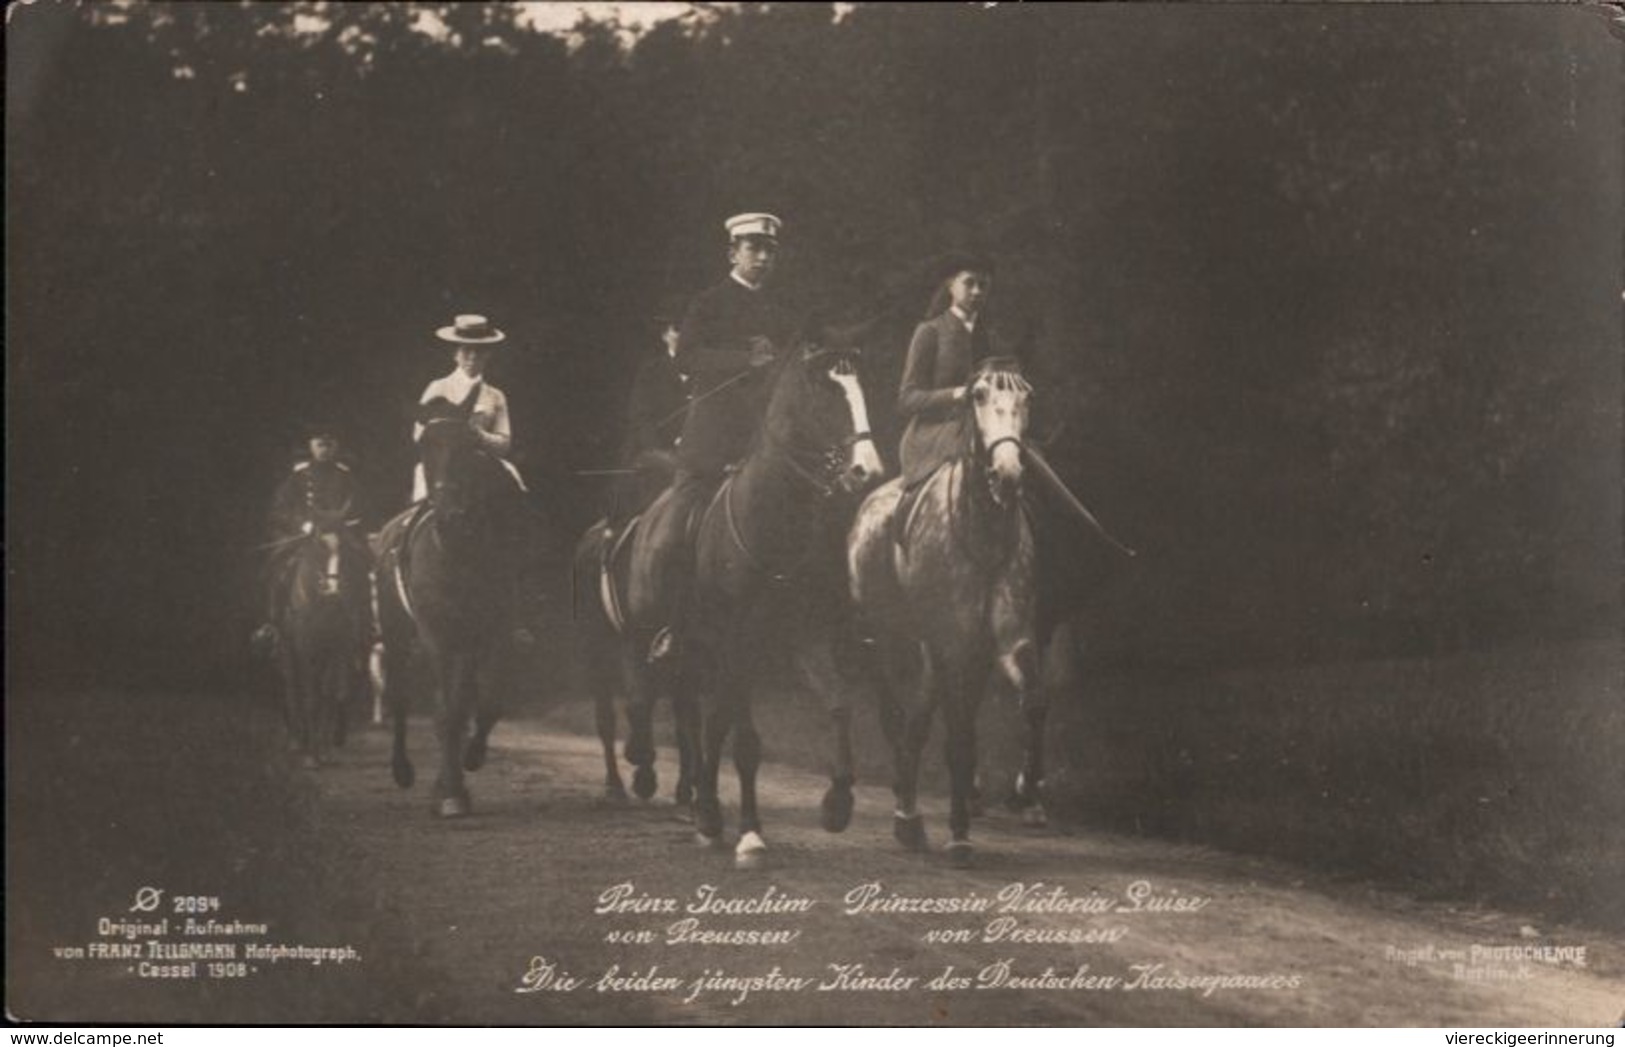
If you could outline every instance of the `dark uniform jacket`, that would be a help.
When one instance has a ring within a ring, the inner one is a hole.
[[[793,335],[793,320],[771,289],[751,290],[731,277],[694,298],[682,328],[676,358],[677,368],[690,376],[693,399],[678,448],[679,466],[692,474],[714,474],[745,455],[766,411],[771,368],[760,368],[712,395],[707,394],[749,368],[750,338],[758,335],[767,337],[781,353],[789,349],[788,341]]]
[[[312,524],[312,530],[335,529],[346,532],[345,522],[359,519],[361,515],[357,486],[348,468],[341,463],[301,462],[281,484],[274,499],[272,511],[273,537],[280,539],[302,534],[307,521]]]
[[[920,482],[944,462],[964,452],[968,438],[969,406],[954,399],[955,391],[967,383],[978,360],[987,354],[986,322],[978,324],[973,334],[952,311],[946,311],[918,326],[909,347],[898,399],[898,416],[908,421],[901,442],[899,455],[905,487]]]

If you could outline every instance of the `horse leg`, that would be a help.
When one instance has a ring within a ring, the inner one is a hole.
[[[1048,823],[1040,794],[1044,773],[1044,731],[1047,714],[1047,694],[1044,686],[1041,651],[1035,635],[1035,611],[1030,572],[1017,570],[1005,576],[995,588],[991,610],[991,621],[998,652],[997,669],[1018,696],[1023,728],[1023,767],[1016,777],[1014,804],[1021,812],[1024,824],[1039,828]]]
[[[690,810],[695,797],[695,782],[698,772],[700,743],[699,738],[700,727],[696,704],[684,678],[680,674],[666,685],[671,704],[678,749],[679,772],[674,798],[680,809]]]
[[[947,849],[951,864],[959,868],[969,867],[973,852],[969,839],[973,791],[975,787],[976,757],[975,719],[982,683],[982,675],[966,671],[963,665],[955,665],[948,675],[944,715],[946,732],[945,753],[950,779],[950,825],[951,839]]]
[[[1014,800],[1025,825],[1035,828],[1047,826],[1047,816],[1043,802],[1042,787],[1045,774],[1044,754],[1045,730],[1048,709],[1047,690],[1041,677],[1040,661],[1035,644],[1026,641],[1007,657],[1017,669],[1011,677],[1018,687],[1019,703],[1023,726],[1023,764],[1015,783]]]
[[[852,788],[855,781],[855,775],[851,736],[851,709],[843,706],[831,712],[835,754],[830,786],[826,791],[821,804],[821,825],[827,832],[843,832],[850,824],[854,803]]]
[[[836,665],[832,642],[815,641],[797,647],[797,661],[803,677],[824,703],[830,717],[834,746],[830,774],[831,782],[821,802],[821,824],[826,831],[833,833],[844,831],[850,823],[853,806],[852,788],[855,778],[850,732],[851,710],[843,680]]]
[[[924,850],[926,843],[923,820],[917,808],[917,792],[919,768],[925,744],[929,736],[937,702],[937,675],[930,652],[922,646],[923,658],[918,683],[916,700],[901,711],[897,743],[894,748],[895,774],[893,788],[896,804],[894,819],[894,837],[908,850]]]
[[[767,846],[762,836],[757,800],[756,782],[761,760],[761,741],[751,715],[748,699],[740,692],[739,712],[734,738],[734,762],[740,790],[740,836],[735,853],[736,865],[741,868],[758,868],[766,858]]]
[[[387,687],[386,674],[387,661],[382,641],[372,645],[368,655],[368,673],[372,702],[371,723],[376,726],[384,724],[386,712],[385,692]]]
[[[299,701],[297,671],[297,663],[293,655],[288,634],[289,624],[285,620],[277,623],[279,631],[279,640],[273,655],[276,665],[276,675],[278,679],[279,711],[284,727],[289,751],[297,751],[299,747]]]
[[[415,783],[415,770],[406,750],[408,702],[405,684],[408,655],[408,641],[405,635],[396,635],[383,645],[381,661],[379,703],[389,708],[392,722],[392,750],[391,765],[393,779],[400,788],[409,788]]]
[[[608,799],[622,801],[628,797],[621,777],[615,751],[617,729],[616,690],[610,674],[603,666],[601,658],[594,658],[589,677],[593,700],[595,725],[600,742],[605,770],[604,792]]]
[[[464,781],[462,757],[469,720],[468,704],[473,684],[470,657],[461,654],[449,655],[441,652],[436,659],[441,696],[436,725],[441,752],[440,769],[434,788],[438,814],[447,818],[466,816],[470,811],[471,805]]]
[[[699,763],[694,804],[696,829],[703,842],[713,846],[720,845],[723,828],[723,822],[718,789],[718,782],[723,749],[732,726],[732,708],[715,693],[716,672],[706,672],[695,681],[699,686]],[[691,652],[691,659],[696,662],[707,660],[707,654],[700,652]]]
[[[648,800],[654,795],[659,785],[654,766],[656,758],[652,725],[652,698],[647,670],[644,661],[645,645],[636,640],[626,640],[619,645],[618,657],[622,680],[627,692],[626,712],[629,732],[624,755],[633,766],[633,792],[639,799]],[[605,757],[613,763],[613,750],[615,717],[612,699],[607,699],[600,711],[600,733],[609,747]],[[622,798],[626,795],[617,770],[611,773]],[[611,689],[606,682],[605,693]]]
[[[473,729],[464,748],[463,757],[463,770],[474,773],[483,767],[487,759],[489,735],[500,718],[501,710],[490,696],[500,692],[500,681],[488,678],[482,679],[480,670],[485,668],[487,676],[501,670],[501,661],[487,656],[477,658],[471,657],[467,678],[468,690],[465,707],[473,718]]]
[[[319,715],[321,704],[323,682],[311,651],[300,649],[295,651],[295,692],[298,747],[302,754],[301,764],[307,769],[316,769],[320,764],[317,746],[320,732]]]

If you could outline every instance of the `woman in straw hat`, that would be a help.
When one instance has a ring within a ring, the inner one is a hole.
[[[507,399],[504,393],[484,378],[493,348],[505,340],[506,335],[482,315],[464,314],[455,317],[453,324],[436,329],[436,338],[455,347],[455,367],[451,373],[430,382],[419,399],[424,405],[439,397],[458,405],[477,387],[476,399],[469,423],[484,449],[500,461],[521,491],[527,490],[518,470],[507,458],[512,448],[512,433]],[[413,502],[421,502],[428,496],[423,472],[420,464],[414,472]],[[423,424],[414,426],[414,443],[422,436]]]

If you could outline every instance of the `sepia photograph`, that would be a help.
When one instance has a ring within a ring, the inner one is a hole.
[[[1598,3],[526,3],[35,0],[6,6],[5,1009],[11,1023],[51,1026],[650,1026],[1467,1028],[1609,1030],[1625,1025],[1625,519],[1625,14]]]

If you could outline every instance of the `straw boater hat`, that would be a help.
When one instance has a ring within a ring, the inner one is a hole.
[[[454,317],[454,324],[437,329],[436,335],[440,340],[458,345],[492,345],[505,341],[505,334],[494,326],[485,316],[473,314],[462,314]]]

